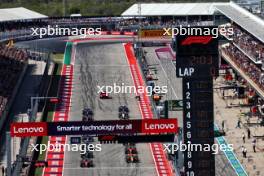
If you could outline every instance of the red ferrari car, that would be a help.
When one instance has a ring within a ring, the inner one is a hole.
[[[93,167],[94,166],[93,161],[92,159],[82,159],[80,165],[80,167]]]
[[[137,155],[134,154],[130,154],[126,156],[126,162],[129,163],[138,163],[139,161],[139,159]]]
[[[129,146],[125,148],[125,154],[137,154],[138,153],[136,147]]]
[[[108,93],[104,92],[100,92],[99,97],[100,95],[100,99],[110,99],[111,98]]]

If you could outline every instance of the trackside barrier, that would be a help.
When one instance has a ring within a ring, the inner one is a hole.
[[[174,176],[175,174],[172,169],[170,162],[167,160],[165,152],[163,151],[163,147],[161,143],[151,143],[150,146],[154,160],[158,176]],[[129,65],[134,84],[137,90],[140,86],[144,86],[144,82],[142,76],[140,72],[139,65],[138,65],[132,49],[132,44],[130,43],[126,43],[128,44],[124,44],[124,47]],[[139,105],[143,119],[151,119],[153,118],[153,114],[150,107],[151,103],[148,97],[145,92],[136,95],[140,97],[139,101]]]

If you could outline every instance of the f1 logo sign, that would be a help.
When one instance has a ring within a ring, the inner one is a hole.
[[[207,44],[212,40],[212,36],[189,36],[183,40],[181,44],[181,45],[185,45],[198,44],[202,44],[206,45]]]

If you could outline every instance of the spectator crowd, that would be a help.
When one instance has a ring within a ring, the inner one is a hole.
[[[134,26],[138,26],[139,24],[143,27],[156,27],[160,28],[167,27],[176,27],[181,25],[184,26],[188,26],[188,25],[192,26],[196,26],[213,25],[213,21],[211,20],[204,20],[192,19],[188,20],[179,18],[177,19],[166,19],[162,20],[158,18],[151,18],[153,19],[145,18],[132,18],[130,19],[123,19],[118,22],[117,26],[118,28]]]
[[[1,22],[0,25],[0,40],[9,39],[13,39],[21,36],[30,35],[32,32],[31,28],[36,27],[43,27],[48,25],[46,21],[40,20],[36,20],[32,21],[11,21]]]
[[[235,44],[237,45],[246,53],[256,62],[260,61],[264,61],[264,45],[260,43],[260,42],[255,39],[250,35],[244,31],[241,30],[238,26],[234,25],[232,25],[234,32],[234,34],[233,39]]]
[[[27,53],[22,50],[17,49],[13,47],[8,47],[5,45],[0,45],[0,118],[2,116],[7,104],[11,97],[18,80],[25,64],[27,64],[28,57]]]
[[[204,19],[191,18],[187,20],[187,19],[181,17],[172,19],[173,18],[166,18],[162,19],[157,17],[149,18],[141,17],[143,18],[134,18],[112,17],[91,17],[93,18],[85,17],[75,17],[73,18],[70,17],[66,18],[52,18],[42,19],[38,20],[38,19],[30,21],[14,21],[0,22],[0,40],[11,39],[25,38],[30,37],[35,40],[36,36],[31,36],[32,32],[31,28],[47,28],[48,25],[52,26],[67,27],[71,28],[72,27],[79,27],[77,28],[86,27],[94,27],[99,25],[103,30],[111,30],[124,31],[122,30],[131,31],[135,31],[139,28],[139,24],[143,27],[147,29],[158,29],[168,27],[187,26],[187,25],[194,26],[213,25],[213,20],[208,18]]]
[[[236,65],[246,73],[263,91],[264,89],[263,78],[262,74],[262,70],[259,68],[258,68],[256,64],[252,62],[249,58],[236,47],[232,44],[228,45],[229,46],[224,47],[222,51],[230,57]]]
[[[263,91],[264,89],[264,44],[242,29],[237,25],[233,24],[228,27],[232,27],[234,31],[233,40],[229,45],[227,45],[223,48],[223,52],[230,56],[231,59],[235,62],[237,66],[245,72]],[[261,64],[256,64],[256,63],[260,63]]]

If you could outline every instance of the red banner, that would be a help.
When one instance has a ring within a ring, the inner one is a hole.
[[[47,136],[47,123],[45,122],[30,122],[28,123],[12,123],[10,127],[11,136],[13,137],[15,136],[19,137],[36,136]]]
[[[177,119],[144,119],[146,120],[142,120],[142,133],[177,133],[178,131],[178,123]]]
[[[115,135],[122,134],[138,134],[142,133],[146,134],[153,133],[157,134],[166,133],[178,133],[178,124],[177,119],[145,119],[143,120],[120,120],[100,121],[82,122],[84,121],[61,122],[43,122],[21,123],[12,123],[10,128],[11,136],[23,137],[32,136],[50,136],[73,135],[79,135],[83,134],[98,135],[112,135],[117,134]]]

